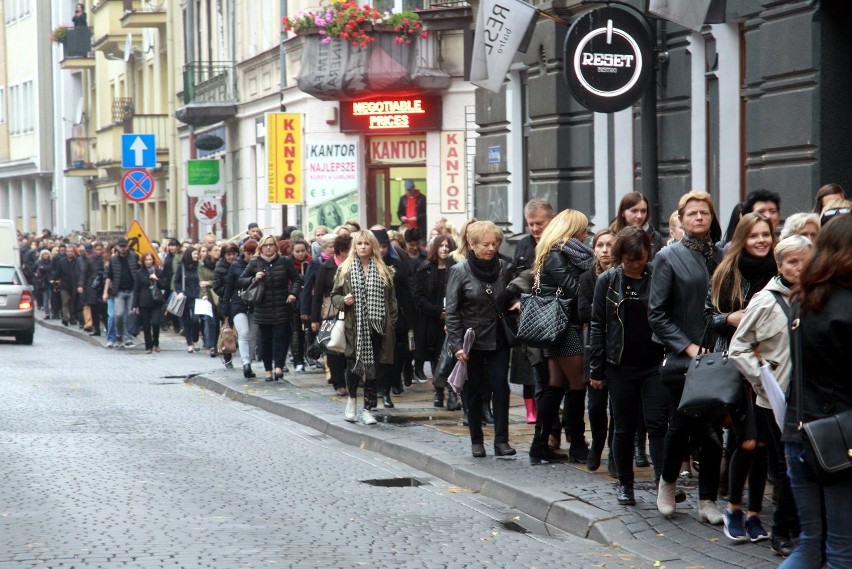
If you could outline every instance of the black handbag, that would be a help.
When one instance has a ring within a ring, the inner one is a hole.
[[[457,361],[455,354],[450,351],[448,335],[444,341],[440,352],[436,368],[433,372],[433,378],[432,382],[434,387],[439,388],[447,387],[447,380]]]
[[[562,297],[562,287],[557,288],[555,296],[540,296],[540,272],[536,272],[532,293],[522,293],[521,298],[521,309],[518,327],[517,338],[519,343],[538,348],[549,348],[554,346],[562,339],[569,324],[569,319],[568,315],[573,301]]]
[[[517,324],[514,319],[505,314],[497,307],[496,302],[493,297],[493,290],[491,284],[480,281],[492,306],[497,316],[497,325],[501,327],[508,344],[512,348],[521,344],[517,337]]]
[[[794,304],[790,328],[790,333],[793,361],[793,380],[795,384],[797,409],[796,416],[797,426],[802,438],[806,459],[820,484],[827,486],[852,481],[852,409],[827,417],[806,422],[803,421],[803,382],[801,332],[799,328],[798,306]]]
[[[253,306],[262,302],[265,294],[265,280],[260,280],[258,279],[253,281],[248,287],[239,291],[239,298],[248,306]]]
[[[677,411],[695,417],[714,414],[726,414],[738,408],[741,402],[743,377],[733,362],[729,359],[727,350],[719,352],[700,351],[705,348],[700,348],[697,356],[689,361],[689,365],[686,371],[684,388]],[[709,327],[709,322],[700,346],[705,346]]]

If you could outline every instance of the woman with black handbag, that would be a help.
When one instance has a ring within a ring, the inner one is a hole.
[[[240,253],[229,267],[224,279],[225,283],[222,299],[222,312],[226,317],[230,316],[237,334],[237,342],[245,379],[254,380],[256,376],[251,367],[251,363],[255,350],[256,339],[253,332],[254,307],[245,304],[239,294],[239,279],[249,262],[256,252],[258,243],[253,239],[247,239],[242,245]]]
[[[823,226],[817,238],[814,257],[801,272],[798,290],[794,290],[794,300],[798,302],[799,312],[798,327],[791,332],[799,335],[801,359],[794,364],[800,373],[795,373],[792,381],[797,384],[791,391],[784,423],[783,435],[788,469],[801,527],[799,543],[779,569],[819,568],[827,565],[827,569],[846,569],[852,566],[852,533],[848,530],[852,524],[852,479],[847,475],[845,481],[820,481],[807,453],[800,420],[804,425],[834,416],[852,413],[852,376],[849,369],[849,356],[852,351],[852,226],[852,215],[844,214],[833,218]],[[848,440],[845,446],[838,440],[836,450],[841,456]]]
[[[338,236],[331,234],[323,237],[321,255],[322,262],[316,269],[316,274],[313,280],[313,292],[311,298],[312,305],[311,314],[311,327],[313,334],[317,333],[324,319],[334,311],[330,298],[331,292],[334,287],[334,279],[339,266],[343,263],[348,256],[350,251],[352,240],[349,235],[342,235]],[[346,383],[346,355],[333,352],[326,352],[325,357],[330,382],[337,395],[343,397],[348,395]]]
[[[348,398],[344,413],[345,420],[351,422],[356,421],[356,407],[357,391],[360,381],[364,382],[364,405],[360,421],[367,426],[378,422],[371,412],[377,405],[378,366],[393,364],[395,341],[395,327],[397,316],[397,305],[392,272],[382,259],[379,244],[374,234],[370,231],[361,230],[352,234],[352,245],[346,260],[338,267],[330,297],[335,309],[344,312],[346,346],[345,351],[347,362],[346,379]]]
[[[774,258],[775,236],[768,218],[756,213],[749,213],[742,216],[734,232],[728,251],[713,276],[705,307],[709,330],[717,337],[716,352],[726,351],[752,297],[764,288],[777,273],[777,265]],[[754,410],[754,396],[747,384],[743,383],[743,393],[738,409],[730,414],[732,428],[729,432],[728,445],[733,448],[728,465],[728,502],[724,515],[724,534],[735,543],[761,541],[770,538],[759,519],[767,475],[767,442],[771,439],[762,422],[756,421]],[[747,517],[742,512],[742,497],[746,479],[748,479],[749,500]]]
[[[254,305],[254,322],[258,325],[259,345],[267,382],[283,379],[286,349],[291,337],[290,323],[292,318],[294,304],[301,288],[301,279],[290,260],[280,254],[278,241],[271,234],[262,238],[256,251],[241,275],[239,282],[240,288],[246,289],[258,280],[264,283],[264,294]]]
[[[437,376],[438,359],[446,336],[445,329],[445,307],[444,303],[449,269],[456,263],[450,255],[455,248],[455,244],[450,236],[440,235],[434,238],[430,246],[427,258],[418,268],[415,274],[413,292],[415,303],[421,313],[415,325],[415,360],[420,361],[430,361],[435,396],[433,403],[435,407],[444,407],[446,377],[441,378]],[[460,410],[461,406],[454,391],[450,388],[447,394],[447,409],[453,411]]]
[[[612,252],[614,267],[603,273],[596,283],[590,330],[590,381],[592,389],[601,389],[605,384],[609,389],[615,432],[613,444],[613,454],[619,481],[617,500],[620,505],[635,505],[633,464],[635,439],[640,420],[646,422],[652,460],[656,477],[661,476],[663,461],[663,443],[667,428],[668,412],[667,396],[660,381],[659,365],[663,355],[663,347],[653,339],[647,316],[647,305],[650,291],[651,269],[648,263],[653,250],[649,235],[640,227],[627,227],[619,232],[615,239]]]
[[[188,353],[193,353],[201,350],[197,345],[199,337],[199,324],[195,316],[195,300],[201,297],[201,286],[207,286],[200,281],[198,270],[199,258],[198,249],[189,246],[183,253],[175,273],[174,282],[174,290],[176,294],[183,294],[186,298],[186,303],[181,318],[181,323],[186,341]]]
[[[568,459],[577,462],[585,462],[588,457],[588,447],[585,440],[585,423],[584,419],[585,389],[583,373],[583,348],[577,302],[580,276],[591,268],[594,262],[594,252],[584,243],[587,238],[588,218],[580,211],[568,209],[561,212],[548,224],[536,246],[533,268],[534,281],[538,281],[538,290],[534,284],[534,293],[544,298],[557,296],[570,304],[567,327],[553,346],[544,349],[545,365],[538,367],[545,376],[538,402],[536,427],[529,454],[533,464],[543,461],[563,461],[567,456],[550,450],[547,444],[552,425],[558,416],[560,403],[568,391],[568,422],[566,430],[571,442],[568,451]]]
[[[165,287],[162,269],[154,264],[153,253],[148,252],[141,254],[140,267],[135,277],[135,289],[133,311],[139,313],[144,337],[146,354],[150,354],[154,351],[160,352],[159,342],[160,326],[162,315],[162,308],[164,301],[163,291]]]
[[[710,278],[724,255],[713,243],[719,236],[713,234],[717,224],[710,194],[695,191],[685,194],[679,199],[678,212],[685,234],[681,240],[660,250],[655,257],[648,308],[649,321],[656,341],[664,345],[665,356],[659,372],[669,400],[670,421],[664,444],[663,468],[658,488],[657,508],[665,516],[674,515],[676,505],[676,485],[683,457],[687,455],[691,443],[700,448],[698,519],[717,525],[723,523],[723,517],[715,504],[718,494],[721,453],[721,418],[693,417],[676,411],[684,389],[686,370],[691,360],[698,354],[704,331],[703,311]]]
[[[489,392],[492,396],[494,423],[494,451],[496,456],[509,456],[517,454],[508,441],[508,423],[510,391],[508,381],[509,343],[503,321],[511,299],[506,289],[512,277],[509,263],[500,259],[497,252],[503,234],[492,221],[477,221],[466,224],[468,249],[464,259],[449,269],[446,293],[446,320],[449,350],[455,354],[457,360],[467,365],[467,380],[462,391],[468,416],[472,455],[476,458],[486,457],[482,428],[483,404]],[[473,328],[476,337],[468,355],[463,349],[464,334],[468,328]]]

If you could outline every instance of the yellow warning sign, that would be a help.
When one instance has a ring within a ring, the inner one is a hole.
[[[145,253],[152,253],[156,265],[161,265],[161,261],[156,250],[153,247],[151,242],[139,222],[135,219],[132,223],[125,236],[128,241],[129,248],[134,251],[140,256]]]

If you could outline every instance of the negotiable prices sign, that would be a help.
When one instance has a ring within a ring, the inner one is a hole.
[[[564,47],[564,69],[569,88],[575,99],[585,107],[595,112],[610,113],[628,108],[641,98],[647,87],[653,67],[652,55],[651,30],[644,20],[621,8],[607,7],[590,11],[577,19],[572,25],[566,37]]]
[[[267,135],[268,169],[268,204],[297,204],[302,202],[302,115],[291,113],[270,113],[266,115]]]
[[[440,130],[442,123],[442,98],[437,96],[418,96],[420,97],[387,98],[359,101],[344,101],[340,103],[341,113],[340,128],[342,132],[354,132],[380,134],[408,131]]]

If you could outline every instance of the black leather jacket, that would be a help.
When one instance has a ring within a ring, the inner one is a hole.
[[[557,290],[561,288],[562,298],[573,299],[569,322],[576,325],[580,323],[578,311],[577,299],[579,295],[579,279],[583,271],[572,264],[568,254],[559,246],[554,246],[546,257],[542,268],[540,280],[540,296],[551,296],[556,294]]]
[[[465,331],[471,327],[476,334],[472,349],[481,350],[496,350],[498,346],[497,341],[497,334],[503,334],[503,328],[498,321],[497,311],[504,315],[512,299],[507,287],[512,278],[511,263],[500,260],[501,271],[497,281],[491,284],[493,304],[489,299],[482,282],[474,276],[466,259],[449,268],[446,295],[446,322],[449,348],[453,353],[462,348]]]
[[[590,327],[590,379],[606,380],[606,364],[620,365],[625,342],[624,333],[624,278],[623,269],[619,266],[606,271],[599,276],[595,288]],[[647,278],[651,278],[651,267],[648,265],[643,276]],[[648,309],[648,296],[639,298]]]
[[[704,304],[709,286],[710,275],[703,257],[700,253],[687,249],[680,241],[662,249],[652,261],[654,276],[652,280],[648,308],[649,321],[654,334],[654,340],[663,345],[667,354],[681,354],[690,343],[700,344],[703,335],[705,324],[703,316]],[[714,253],[715,258],[719,263],[723,256],[723,252],[717,249]]]

